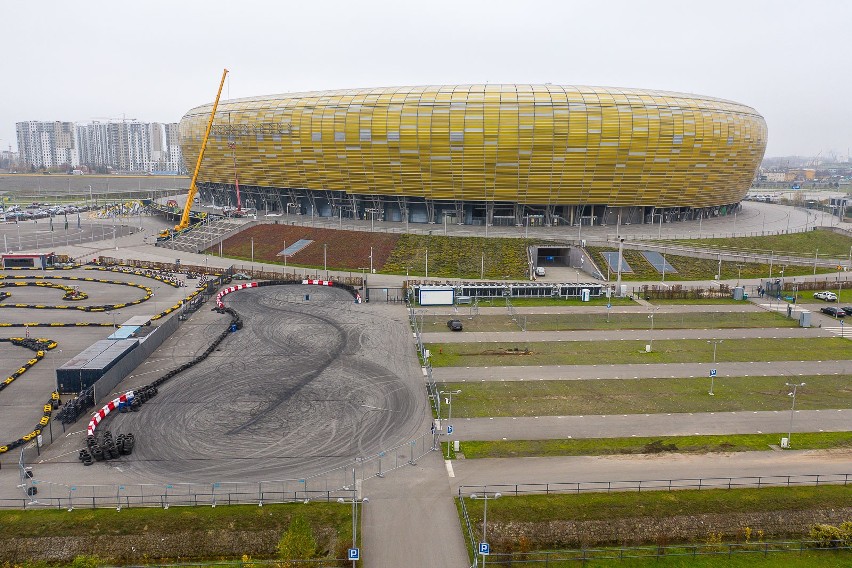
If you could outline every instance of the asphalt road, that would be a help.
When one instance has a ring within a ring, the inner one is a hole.
[[[709,377],[713,363],[673,363],[669,364],[623,364],[599,365],[531,366],[491,367],[442,367],[433,369],[433,376],[436,382],[458,382],[556,380],[619,379],[642,378],[682,378]],[[831,361],[785,361],[782,366],[775,362],[721,362],[716,364],[718,376],[733,377],[764,376],[786,376],[792,378],[815,374],[852,376],[852,359]]]
[[[119,415],[110,426],[115,432],[130,431],[137,432],[137,449],[125,465],[130,475],[200,482],[215,480],[247,481],[304,477],[354,462],[355,457],[372,455],[421,434],[427,410],[422,381],[403,318],[365,304],[357,305],[344,290],[314,286],[281,286],[245,290],[228,296],[226,303],[234,307],[246,321],[242,331],[229,336],[213,356],[170,381],[139,413]]]
[[[787,432],[790,426],[790,411],[747,411],[743,412],[644,414],[624,414],[601,416],[551,416],[529,417],[453,418],[451,422],[455,429],[451,438],[461,440],[520,440],[586,438],[607,438],[641,436],[668,436],[746,434],[773,432]],[[792,432],[848,431],[852,422],[852,410],[848,409],[795,411]]]

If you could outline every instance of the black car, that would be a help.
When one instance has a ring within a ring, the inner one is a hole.
[[[839,308],[842,309],[844,311],[846,315],[852,315],[852,306],[846,306]]]
[[[461,321],[456,319],[452,319],[454,320],[449,320],[447,323],[448,328],[452,331],[462,331],[463,329],[463,325]]]
[[[820,311],[830,316],[837,318],[841,318],[845,317],[846,313],[843,309],[837,307],[831,306],[823,307]]]

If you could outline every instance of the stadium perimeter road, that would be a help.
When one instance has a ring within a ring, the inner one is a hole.
[[[586,438],[607,438],[641,436],[672,436],[748,434],[771,432],[788,432],[790,427],[790,411],[745,411],[741,412],[729,412],[649,414],[627,414],[583,416],[496,417],[492,418],[452,418],[454,429],[453,438],[460,440],[520,440]],[[792,432],[848,431],[852,418],[852,409],[796,410]]]
[[[300,478],[352,463],[357,456],[368,456],[393,447],[428,431],[428,412],[422,376],[415,357],[403,312],[383,306],[356,304],[347,292],[334,288],[311,286],[277,286],[244,290],[228,296],[226,303],[240,312],[246,326],[227,337],[211,357],[167,382],[157,395],[137,413],[119,415],[107,427],[116,432],[137,432],[137,448],[123,468],[138,476],[187,482],[248,481]],[[174,346],[162,354],[155,351],[154,358],[166,358],[180,348]],[[219,333],[221,326],[216,326],[209,334]]]
[[[684,479],[786,475],[842,474],[852,473],[852,451],[803,451],[789,450],[783,451],[720,453],[692,455],[688,454],[649,454],[629,456],[595,456],[453,460],[452,465],[453,476],[450,481],[454,494],[458,494],[459,486],[466,485],[531,483],[590,482]],[[512,493],[512,487],[494,489],[508,495]],[[472,488],[465,488],[464,495],[475,492]]]

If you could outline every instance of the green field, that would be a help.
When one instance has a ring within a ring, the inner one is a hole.
[[[706,377],[691,379],[682,378],[545,381],[534,380],[438,383],[439,390],[462,390],[453,400],[453,416],[461,418],[633,414],[681,413],[790,410],[790,401],[785,383],[791,381],[789,376],[769,377],[716,377],[714,384],[714,396],[709,396],[710,379]],[[795,381],[808,383],[797,391],[797,408],[803,410],[838,408],[852,408],[852,385],[847,377],[830,375],[826,376],[797,376]]]
[[[518,331],[522,326],[529,331],[648,329],[651,324],[647,313],[611,313],[607,316],[605,308],[598,313],[540,314],[516,314],[516,321],[506,315],[478,315],[472,318],[459,315],[466,331],[485,332]],[[654,320],[654,329],[705,329],[795,327],[799,323],[778,313],[766,312],[706,312],[656,313]],[[446,331],[447,316],[426,316],[424,320],[423,332]]]
[[[646,341],[601,341],[597,342],[577,341],[556,342],[442,343],[428,344],[433,367],[453,367],[564,365],[712,362],[713,350],[705,339],[688,340],[654,340],[652,353],[645,353]],[[717,351],[717,362],[741,361],[842,360],[852,358],[852,343],[839,337],[821,337],[794,339],[755,339],[726,341]]]
[[[697,436],[634,437],[626,438],[598,438],[533,440],[461,441],[459,451],[468,459],[575,456],[616,455],[621,454],[649,454],[665,452],[694,453],[765,451],[772,445],[778,445],[782,437],[787,437],[788,433]],[[813,433],[793,433],[791,448],[798,450],[852,448],[852,432],[817,432]],[[443,456],[447,451],[446,444],[443,445]],[[452,458],[456,454],[450,449]]]
[[[813,257],[816,252],[822,257],[848,259],[852,245],[852,237],[824,230],[818,230],[799,233],[780,235],[745,237],[693,239],[665,240],[659,242],[669,243],[694,247],[711,248],[727,251],[743,251],[751,254],[760,253],[790,256],[800,256]]]

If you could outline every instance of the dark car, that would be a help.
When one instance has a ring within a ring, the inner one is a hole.
[[[839,309],[842,309],[845,313],[847,315],[852,315],[852,306],[845,306],[841,308]]]
[[[452,331],[462,331],[463,329],[463,325],[461,321],[456,319],[452,319],[454,320],[449,320],[447,323],[448,328]]]
[[[846,313],[843,309],[837,307],[831,306],[823,307],[820,311],[830,316],[837,318],[841,318],[845,317]]]

